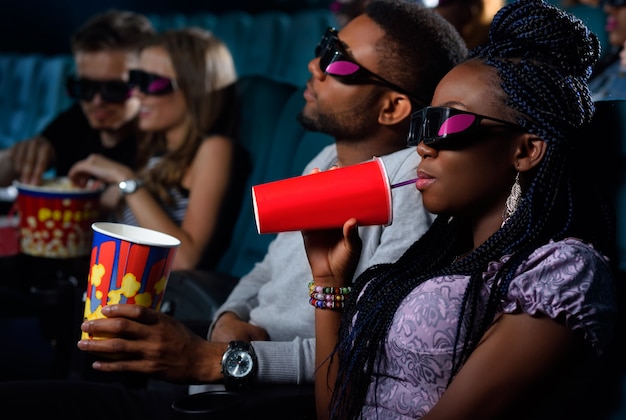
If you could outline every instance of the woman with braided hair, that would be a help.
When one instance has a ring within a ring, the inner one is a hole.
[[[302,232],[314,278],[310,286],[310,303],[316,306],[316,395],[318,418],[422,418],[427,419],[562,418],[563,397],[570,391],[566,386],[583,377],[584,369],[603,354],[611,341],[616,311],[611,254],[612,218],[593,188],[585,185],[594,174],[584,173],[572,160],[580,142],[575,133],[593,117],[594,107],[586,81],[599,55],[599,40],[577,18],[539,0],[522,0],[503,6],[491,25],[489,42],[471,52],[470,58],[450,71],[438,85],[431,106],[414,113],[408,141],[421,157],[416,188],[421,191],[425,208],[439,216],[428,231],[395,263],[372,266],[349,285],[361,249],[355,219],[348,220],[340,230]]]

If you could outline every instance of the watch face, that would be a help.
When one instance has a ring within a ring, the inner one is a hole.
[[[138,186],[136,181],[133,179],[127,179],[129,180],[122,181],[119,183],[119,187],[121,191],[127,194],[129,194],[135,192]]]
[[[253,367],[253,361],[252,357],[248,352],[241,350],[230,351],[224,363],[224,368],[230,376],[237,378],[241,378],[246,376],[252,371]]]

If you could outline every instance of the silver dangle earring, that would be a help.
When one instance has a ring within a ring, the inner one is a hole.
[[[515,211],[519,203],[521,196],[521,187],[519,183],[519,172],[517,172],[515,180],[510,193],[506,200],[505,207],[503,213],[503,221],[501,227],[505,225],[508,220]]]

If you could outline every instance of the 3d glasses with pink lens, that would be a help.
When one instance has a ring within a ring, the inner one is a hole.
[[[416,146],[421,142],[431,147],[438,148],[462,148],[465,143],[461,141],[451,141],[457,138],[464,137],[485,129],[500,128],[511,129],[521,132],[527,131],[524,127],[511,122],[449,107],[427,107],[412,113],[407,143],[408,146]],[[482,121],[490,121],[498,124],[482,125]]]
[[[424,105],[428,102],[421,100],[406,90],[376,74],[372,72],[360,64],[348,54],[338,37],[338,31],[330,26],[315,49],[315,56],[319,58],[319,66],[321,71],[333,77],[342,83],[347,84],[375,84],[387,87],[394,91],[407,95],[413,102]]]
[[[129,85],[134,88],[138,88],[138,90],[144,94],[158,96],[170,94],[177,89],[176,80],[156,74],[137,69],[134,69],[129,71]]]

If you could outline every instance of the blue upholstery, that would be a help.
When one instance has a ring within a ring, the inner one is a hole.
[[[14,142],[30,136],[40,131],[59,111],[65,109],[70,103],[70,99],[65,95],[64,81],[67,75],[71,73],[73,66],[73,62],[70,56],[56,56],[50,57],[32,54],[26,55],[6,54],[0,56],[0,149],[11,146]]]
[[[286,80],[294,84],[302,84],[306,79],[298,76],[289,80],[282,78],[276,67],[279,57],[283,57],[289,54],[285,41],[292,36],[293,18],[281,12],[267,12],[257,16],[247,29],[247,33],[239,41],[238,48],[245,52],[244,56],[239,59],[238,71],[242,74],[269,74],[280,80]],[[229,34],[223,31],[225,25],[218,25],[215,30],[216,34],[222,34],[222,39],[229,39],[233,41],[224,41],[233,43],[236,38],[235,33]],[[299,62],[297,66],[289,65],[293,68],[297,68],[297,74],[302,76],[302,69],[306,70],[306,61],[299,61],[293,60],[292,63]]]
[[[266,11],[255,15],[241,11],[232,11],[217,15],[211,13],[177,14],[160,15],[152,14],[148,15],[157,31],[188,26],[198,26],[210,30],[224,41],[231,50],[240,76],[257,75],[264,75],[299,86],[303,85],[309,77],[306,65],[313,57],[314,48],[328,26],[336,26],[335,16],[329,9],[307,9],[290,13],[279,11]]]
[[[315,47],[328,26],[336,26],[335,16],[326,10],[304,12],[302,13],[294,14],[291,21],[291,28],[284,47],[285,54],[279,55],[276,59],[278,66],[274,68],[272,74],[280,80],[284,80],[300,86],[304,84],[309,77],[309,73],[307,69],[306,65],[313,57]],[[294,61],[301,64],[298,66],[293,66]]]
[[[240,125],[243,144],[250,152],[253,164],[252,172],[248,182],[248,192],[255,185],[301,174],[306,164],[325,146],[332,143],[333,139],[327,135],[306,131],[295,118],[304,105],[303,89],[261,76],[249,76],[241,79],[239,84],[243,99],[243,106]],[[243,206],[233,233],[231,244],[216,270],[239,278],[252,269],[255,263],[262,259],[270,242],[275,236],[269,234],[259,235],[256,228],[251,193],[244,196]]]

